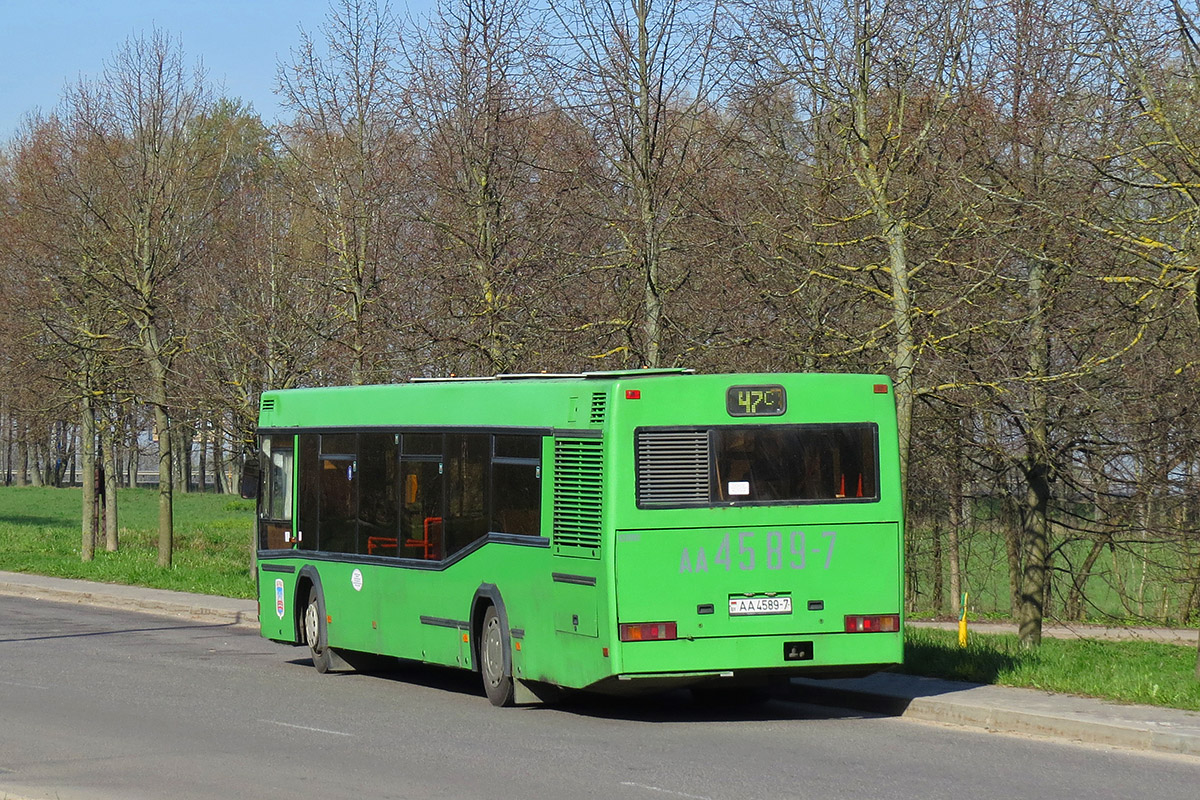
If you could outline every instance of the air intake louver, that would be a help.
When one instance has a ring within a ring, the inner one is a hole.
[[[553,543],[558,554],[599,558],[602,524],[602,441],[598,439],[555,439],[554,470]]]
[[[711,500],[709,442],[708,431],[642,431],[637,434],[637,470],[638,504],[643,507],[706,504]]]
[[[269,413],[274,411],[276,403],[275,398],[263,398],[261,401],[261,405],[260,409],[262,413]]]
[[[602,392],[597,392],[592,395],[590,418],[590,424],[598,426],[603,425],[605,417],[607,400],[607,394]]]

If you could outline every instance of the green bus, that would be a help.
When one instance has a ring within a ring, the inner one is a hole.
[[[797,676],[861,675],[902,661],[902,507],[895,408],[890,381],[883,376],[811,374],[693,374],[688,370],[645,370],[415,381],[407,384],[266,391],[261,397],[257,540],[259,610],[263,637],[307,646],[319,671],[385,656],[477,671],[492,704],[528,703],[568,688],[620,694],[667,687],[736,688]]]

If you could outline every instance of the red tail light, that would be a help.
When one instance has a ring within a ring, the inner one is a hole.
[[[677,636],[677,627],[675,622],[656,622],[654,623],[623,623],[619,625],[619,637],[621,642],[675,640]]]
[[[900,628],[900,614],[888,614],[884,615],[845,615],[845,632],[849,633],[866,632],[898,632]]]

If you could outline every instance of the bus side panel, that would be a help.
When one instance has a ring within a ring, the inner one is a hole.
[[[267,564],[260,562],[258,566],[258,596],[260,632],[264,638],[287,643],[295,643],[297,639],[296,615],[298,610],[294,601],[297,576],[295,570],[281,571],[270,570],[270,566],[277,566],[274,562]]]
[[[375,565],[329,562],[323,562],[319,568],[327,615],[327,629],[329,644],[334,647],[372,653],[380,651],[381,597],[393,582],[385,572],[388,568]]]
[[[325,597],[329,644],[336,648],[387,655],[453,667],[472,668],[472,604],[481,586],[496,585],[507,614],[514,667],[530,672],[516,677],[547,681],[555,670],[548,664],[553,638],[553,621],[549,614],[552,594],[548,548],[489,543],[443,570],[416,569],[408,566],[316,561]],[[520,652],[515,649],[516,641],[523,643]]]
[[[609,628],[606,598],[606,582],[602,572],[602,561],[556,556],[551,559],[551,568],[545,577],[549,590],[546,603],[535,611],[552,623],[550,639],[539,661],[540,669],[530,672],[532,678],[568,688],[582,688],[612,674],[613,666],[605,633]]]

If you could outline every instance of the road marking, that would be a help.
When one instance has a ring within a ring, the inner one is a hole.
[[[621,782],[621,785],[649,790],[684,798],[688,798],[692,800],[711,800],[711,798],[704,796],[699,796],[671,790],[659,787],[633,782]]]
[[[6,681],[0,680],[0,684],[22,688],[39,689],[44,690],[49,688],[49,687],[42,685]]]
[[[258,721],[290,728],[333,735],[351,737],[355,735],[351,733],[330,730],[293,724],[272,720],[260,720]]]

